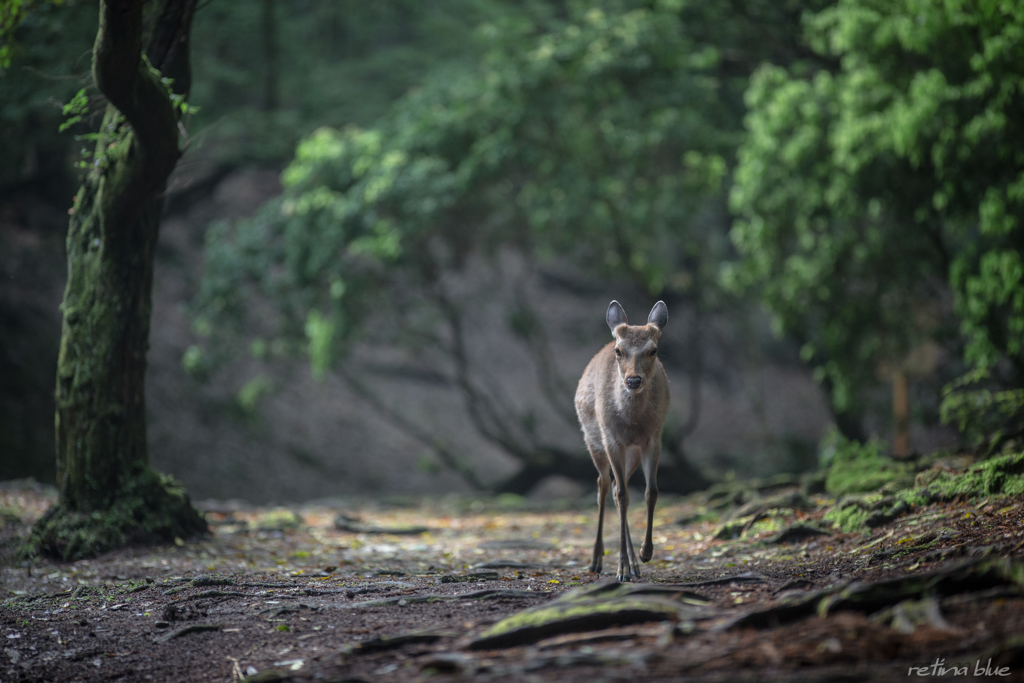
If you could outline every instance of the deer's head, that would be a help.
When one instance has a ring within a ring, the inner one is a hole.
[[[614,353],[620,379],[627,391],[632,394],[638,394],[642,392],[652,377],[657,359],[658,341],[668,320],[667,307],[663,301],[657,302],[650,312],[647,324],[640,326],[632,326],[628,324],[625,312],[620,304],[613,300],[609,305],[606,314],[606,321],[615,340]]]

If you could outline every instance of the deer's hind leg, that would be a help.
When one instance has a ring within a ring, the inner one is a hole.
[[[587,445],[598,472],[597,478],[599,511],[597,532],[590,569],[591,572],[600,574],[603,566],[604,549],[603,538],[603,527],[606,501],[610,483],[610,466],[606,452],[602,449]]]

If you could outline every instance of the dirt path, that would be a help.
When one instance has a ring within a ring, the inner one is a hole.
[[[469,679],[498,681],[693,680],[906,680],[909,674],[944,679],[1022,680],[1024,672],[1024,565],[1012,561],[1024,554],[1024,498],[934,504],[865,533],[819,535],[824,499],[776,510],[777,524],[761,510],[744,529],[727,526],[730,509],[700,496],[658,506],[655,560],[644,566],[644,584],[619,587],[586,571],[597,510],[533,511],[499,503],[436,502],[408,508],[348,507],[336,527],[337,508],[239,509],[210,505],[211,536],[169,547],[133,549],[67,565],[41,563],[3,568],[0,616],[0,681],[285,681],[389,681]],[[38,494],[5,491],[0,500],[9,512],[8,538],[18,535],[48,502]],[[643,529],[642,512],[630,521],[636,535]]]

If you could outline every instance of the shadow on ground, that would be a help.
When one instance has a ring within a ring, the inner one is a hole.
[[[591,506],[542,509],[519,500],[424,500],[401,507],[348,499],[301,507],[269,509],[209,501],[204,504],[213,533],[172,546],[131,549],[72,564],[9,561],[2,574],[0,681],[352,681],[465,680],[516,681],[671,680],[905,680],[910,675],[1020,679],[1024,668],[1023,497],[998,495],[922,502],[860,531],[843,532],[824,518],[836,501],[786,478],[753,486],[724,487],[660,505],[655,522],[655,559],[644,567],[643,583],[621,585],[586,571],[597,514]],[[44,490],[0,490],[8,549],[50,502]],[[643,529],[642,510],[631,521],[636,535]]]

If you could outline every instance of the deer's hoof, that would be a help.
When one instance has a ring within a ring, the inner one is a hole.
[[[653,544],[649,545],[645,542],[641,548],[640,556],[640,560],[646,563],[650,561],[653,555]]]

